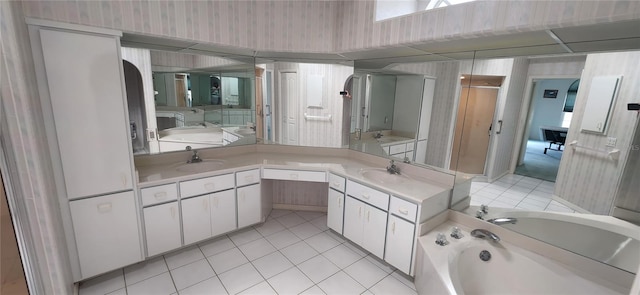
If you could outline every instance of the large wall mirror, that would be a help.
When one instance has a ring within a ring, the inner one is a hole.
[[[448,170],[457,175],[454,190],[467,191],[452,197],[451,208],[487,220],[499,217],[513,217],[519,222],[500,225],[529,236],[632,273],[637,271],[640,252],[640,228],[636,217],[640,209],[637,193],[632,193],[632,177],[638,175],[640,154],[635,146],[639,143],[637,113],[626,110],[628,103],[637,102],[640,72],[632,66],[640,62],[640,51],[624,51],[638,48],[637,38],[620,41],[621,47],[606,48],[586,46],[600,43],[580,43],[566,45],[580,53],[568,53],[562,46],[483,50],[434,55],[356,60],[353,79],[350,139],[350,148],[398,160],[408,160],[413,164]],[[622,76],[616,88],[616,100],[601,111],[609,115],[607,135],[581,132],[580,124],[588,118],[585,112],[590,91],[602,76]],[[482,205],[488,205],[488,213],[482,212]],[[576,107],[566,108],[568,103]]]
[[[232,145],[255,144],[257,140],[256,131],[259,127],[256,116],[256,70],[252,57],[226,55],[222,57],[209,54],[205,55],[140,48],[123,47],[123,57],[125,65],[125,81],[127,88],[130,122],[134,154],[151,154],[192,149],[211,148]]]

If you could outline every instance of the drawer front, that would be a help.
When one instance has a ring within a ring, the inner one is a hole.
[[[293,170],[277,169],[270,169],[266,168],[268,169],[263,169],[263,179],[289,180],[298,181],[321,182],[326,182],[326,172],[310,171]]]
[[[329,186],[334,189],[338,191],[343,192],[345,191],[345,183],[346,179],[343,177],[330,173],[329,174]]]
[[[389,194],[382,192],[377,190],[355,182],[348,180],[347,183],[347,194],[362,201],[370,204],[383,210],[387,211],[389,204]]]
[[[390,154],[394,154],[403,153],[406,151],[406,144],[397,144],[399,145],[394,145],[390,146]]]
[[[177,187],[175,183],[170,184],[151,187],[141,189],[141,194],[142,202],[144,207],[177,199]]]
[[[413,151],[414,149],[414,142],[409,142],[411,143],[406,143],[406,149],[407,153],[409,151]]]
[[[251,170],[238,172],[236,174],[236,185],[239,186],[243,186],[260,182],[260,169],[255,169]]]
[[[180,184],[180,194],[182,198],[199,195],[205,194],[228,189],[235,187],[234,180],[234,174],[226,174],[222,175],[205,178],[194,180],[182,182]]]
[[[394,196],[391,197],[389,212],[390,213],[399,217],[407,220],[411,222],[415,223],[416,218],[417,214],[417,209],[418,205]]]

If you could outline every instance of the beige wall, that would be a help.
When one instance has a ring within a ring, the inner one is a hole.
[[[567,143],[577,140],[580,145],[605,150],[608,136],[617,138],[617,148],[621,150],[619,160],[614,160],[601,153],[588,152],[583,149],[574,150],[569,147],[564,151],[557,178],[554,194],[580,207],[597,214],[610,214],[618,186],[621,179],[625,163],[630,154],[630,147],[638,118],[636,112],[626,111],[627,103],[637,102],[640,91],[640,66],[640,51],[631,52],[601,53],[588,55],[586,61],[579,88],[571,124],[567,137]],[[609,129],[606,135],[589,134],[581,132],[580,128],[592,79],[597,76],[623,75],[620,91],[613,107]]]
[[[5,182],[6,187],[12,187],[12,195],[17,205],[14,212],[22,227],[22,234],[28,237],[31,247],[23,250],[30,260],[33,274],[37,281],[32,285],[36,289],[32,293],[47,294],[72,294],[72,278],[59,208],[49,155],[49,151],[36,83],[33,61],[27,27],[24,21],[22,11],[17,2],[0,1],[0,29],[1,41],[0,76],[1,94],[0,123],[2,142],[2,151],[7,162],[7,173],[14,177]]]
[[[24,13],[29,17],[117,29],[127,32],[191,40],[200,42],[270,51],[317,52],[328,53],[456,38],[468,38],[579,25],[583,25],[640,18],[640,2],[634,0],[618,1],[580,1],[576,0],[532,1],[477,1],[441,9],[430,10],[374,23],[375,0],[311,1],[282,0],[276,1],[142,1],[134,0],[112,1],[85,1],[59,0],[55,1],[24,1]]]

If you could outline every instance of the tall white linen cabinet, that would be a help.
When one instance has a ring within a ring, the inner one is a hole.
[[[116,31],[27,19],[47,136],[62,218],[74,280],[79,281],[142,260],[141,223],[138,214],[138,204],[135,191],[133,156],[130,148],[131,142],[128,126],[128,116],[119,40],[121,33]]]

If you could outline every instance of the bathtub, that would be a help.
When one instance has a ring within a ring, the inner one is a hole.
[[[218,147],[223,145],[223,132],[221,127],[187,126],[189,127],[182,127],[167,129],[160,131],[158,140],[161,152],[176,151],[183,151],[188,146],[194,149],[208,148],[213,147]]]
[[[497,243],[469,236],[470,229],[462,225],[447,221],[425,235],[419,238],[415,282],[418,294],[587,294],[628,294],[633,280],[633,275],[615,268],[602,265],[594,261],[587,261],[583,258],[579,258],[580,263],[574,265],[564,264],[549,257],[529,251],[503,240]],[[463,230],[464,237],[459,240],[451,238],[448,234],[453,226],[457,226]],[[449,244],[441,247],[435,243],[437,232],[447,233]],[[492,257],[487,262],[480,259],[481,251],[488,251]],[[601,272],[603,267],[607,268],[605,272]],[[575,255],[569,252],[565,255]]]
[[[531,211],[499,211],[491,213],[487,219],[498,217],[511,217],[519,219],[516,224],[505,224],[501,226],[536,239],[573,252],[608,264],[629,272],[636,272],[640,261],[640,231],[637,226],[610,216],[588,215],[576,213],[535,212]]]

